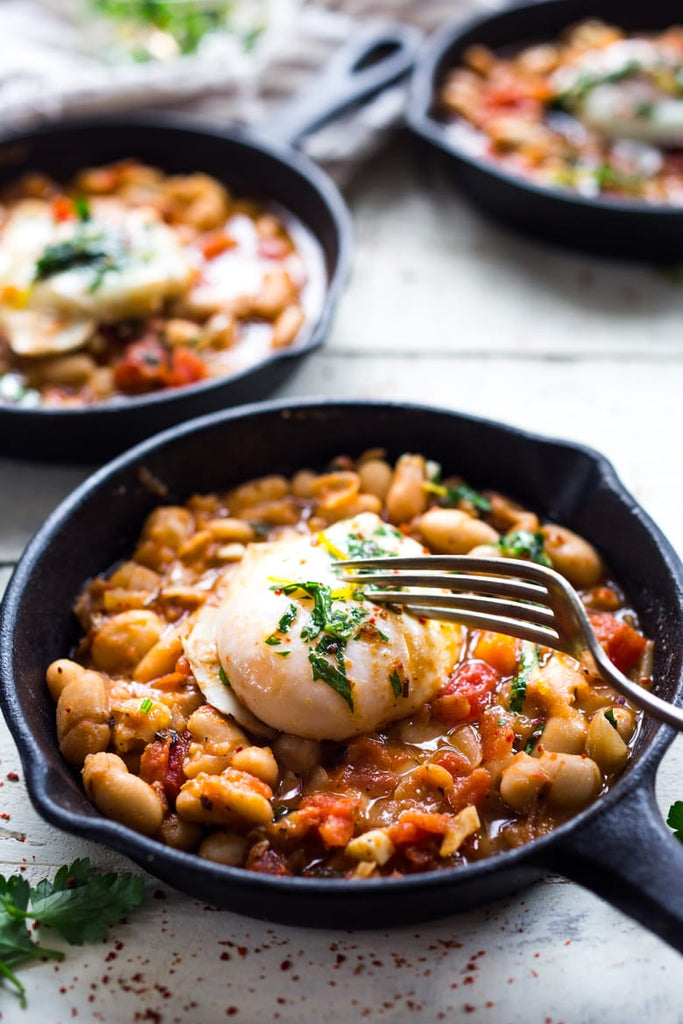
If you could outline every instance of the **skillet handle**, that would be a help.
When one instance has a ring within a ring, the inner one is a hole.
[[[410,72],[422,40],[422,34],[412,26],[391,22],[373,22],[359,27],[334,55],[311,85],[277,110],[272,116],[256,125],[256,131],[264,140],[296,146],[310,133],[404,77]]]
[[[683,846],[665,824],[655,801],[653,779],[648,778],[612,806],[608,813],[596,814],[581,828],[570,833],[562,843],[557,843],[546,866],[584,886],[647,928],[677,950],[683,953]]]

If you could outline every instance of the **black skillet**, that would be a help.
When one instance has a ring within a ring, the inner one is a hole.
[[[338,880],[269,877],[209,863],[145,838],[100,815],[86,799],[77,774],[60,758],[55,737],[55,711],[44,681],[46,665],[69,651],[79,634],[71,606],[84,581],[129,554],[147,513],[161,501],[146,481],[153,480],[167,487],[167,501],[180,500],[192,493],[221,489],[263,473],[292,473],[303,466],[323,468],[336,453],[358,454],[370,445],[384,446],[392,458],[405,451],[422,451],[478,486],[494,486],[591,539],[605,556],[637,608],[644,630],[657,644],[654,675],[658,694],[673,701],[683,696],[683,570],[668,542],[620,483],[608,461],[590,449],[538,437],[493,422],[429,408],[393,404],[309,401],[293,404],[269,403],[207,416],[148,441],[100,470],[60,505],[29,545],[8,587],[0,614],[0,684],[4,713],[21,754],[28,790],[39,812],[53,825],[120,850],[154,875],[197,898],[249,915],[292,924],[346,927],[375,927],[443,916],[501,897],[555,870],[589,887],[683,952],[683,849],[664,825],[652,792],[656,768],[673,737],[672,730],[648,719],[639,735],[633,760],[612,790],[567,824],[526,846],[463,868],[355,884]]]
[[[319,249],[326,280],[325,300],[316,321],[307,330],[303,341],[246,371],[185,387],[88,407],[69,409],[29,409],[0,403],[0,453],[68,462],[101,461],[164,428],[203,413],[266,396],[308,354],[324,340],[350,270],[352,229],[349,213],[336,186],[312,161],[292,148],[309,133],[402,77],[410,70],[421,36],[409,26],[377,21],[358,29],[329,63],[315,83],[254,132],[216,129],[188,118],[154,112],[143,116],[54,123],[29,132],[6,134],[0,139],[0,183],[14,180],[27,170],[37,170],[65,180],[81,168],[132,156],[175,174],[201,170],[225,182],[235,193],[276,202],[304,225]]]
[[[443,26],[425,45],[413,74],[407,112],[408,124],[417,135],[446,156],[454,178],[471,199],[489,215],[524,232],[547,241],[603,255],[652,262],[683,259],[683,208],[606,198],[589,198],[528,182],[490,160],[468,154],[449,133],[447,123],[436,108],[435,97],[446,73],[460,63],[464,51],[471,45],[482,44],[494,50],[513,52],[529,44],[553,40],[569,25],[588,18],[598,18],[631,32],[653,32],[681,22],[681,0],[651,0],[647,3],[630,0],[543,0],[521,6],[506,7],[503,11],[463,24]]]

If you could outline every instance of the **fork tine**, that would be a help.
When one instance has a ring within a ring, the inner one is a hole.
[[[505,634],[558,650],[565,651],[565,646],[557,632],[553,629],[524,622],[517,618],[499,617],[467,611],[453,611],[446,609],[419,605],[413,606],[407,605],[406,609],[416,616],[456,622],[463,625]]]
[[[493,557],[478,557],[467,555],[435,555],[407,557],[395,556],[361,559],[351,559],[335,562],[333,566],[345,572],[349,569],[404,570],[418,570],[472,573],[483,573],[489,576],[500,575],[507,579],[513,577],[544,585],[549,577],[547,568],[525,560]]]
[[[455,597],[449,594],[409,591],[400,592],[367,590],[364,595],[368,600],[383,603],[420,606],[424,605],[429,607],[456,610],[464,609],[484,615],[521,619],[538,625],[556,628],[554,611],[550,608],[542,605],[521,603],[488,598],[477,594],[462,594]]]
[[[392,573],[344,573],[344,577],[347,581],[362,584],[379,584],[387,587],[420,586],[460,592],[477,592],[494,596],[517,598],[533,602],[546,603],[548,598],[548,589],[535,583],[526,583],[515,579],[480,575],[454,575],[435,573],[428,570],[421,574],[400,572]]]

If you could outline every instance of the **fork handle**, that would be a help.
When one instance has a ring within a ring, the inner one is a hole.
[[[683,953],[683,846],[666,826],[655,800],[653,779],[649,778],[646,785],[635,786],[627,795],[573,830],[554,846],[551,856],[545,858],[545,865],[587,888],[647,928],[677,950]]]

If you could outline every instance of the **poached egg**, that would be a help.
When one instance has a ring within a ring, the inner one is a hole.
[[[51,203],[37,199],[22,200],[13,207],[0,233],[0,324],[13,351],[20,356],[42,356],[68,351],[85,345],[99,324],[146,316],[157,311],[165,301],[187,291],[197,271],[192,253],[152,207],[131,208],[113,198],[95,201],[87,219],[56,220]]]
[[[457,624],[424,619],[371,602],[364,597],[362,585],[344,583],[332,565],[338,559],[368,555],[422,555],[423,547],[370,513],[363,513],[317,534],[299,535],[292,539],[250,545],[241,563],[230,574],[219,605],[202,607],[185,641],[185,653],[207,701],[256,733],[264,735],[273,730],[319,740],[341,740],[376,729],[379,725],[408,716],[439,691],[459,658],[463,632]]]

